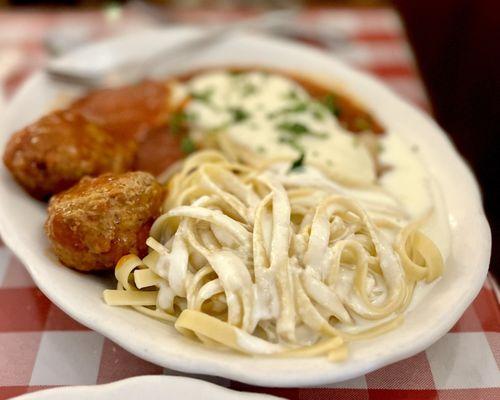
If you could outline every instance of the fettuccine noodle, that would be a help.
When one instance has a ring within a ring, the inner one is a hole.
[[[361,189],[355,197],[352,190],[325,179],[302,179],[287,173],[287,167],[278,163],[260,168],[232,160],[215,150],[195,152],[169,180],[163,215],[155,221],[147,243],[151,252],[142,260],[133,254],[123,257],[116,267],[117,289],[104,291],[105,303],[117,306],[131,306],[146,315],[173,323],[179,332],[211,346],[223,347],[253,355],[302,357],[324,355],[336,361],[346,358],[348,342],[375,336],[395,327],[402,322],[402,314],[410,302],[417,281],[432,282],[443,273],[443,261],[437,246],[419,229],[426,219],[411,221],[402,208],[387,193],[378,193],[381,201],[365,200]],[[369,321],[368,328],[364,325],[359,321]],[[366,191],[378,190],[370,186]]]

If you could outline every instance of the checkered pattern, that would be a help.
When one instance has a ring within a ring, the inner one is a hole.
[[[139,359],[98,334],[77,323],[51,303],[37,288],[21,264],[0,242],[0,400],[43,388],[64,385],[104,383],[137,375],[156,374],[179,374]],[[239,390],[267,393],[294,399],[500,399],[500,310],[493,290],[487,283],[477,298],[447,335],[424,352],[361,377],[337,384],[312,388],[297,388],[285,389],[254,387],[221,378],[202,376],[197,377]],[[317,9],[304,12],[300,22],[300,32],[290,34],[332,52],[353,65],[377,75],[396,91],[421,108],[428,109],[428,104],[397,16],[388,9],[364,11],[343,8],[335,10]],[[127,11],[122,23],[106,24],[107,18],[98,13],[0,13],[0,75],[3,55],[17,54],[17,65],[7,74],[4,89],[8,96],[32,70],[42,65],[47,58],[41,41],[45,34],[59,24],[77,24],[87,27],[96,37],[147,23],[144,17],[139,19]],[[176,13],[177,20],[201,24],[207,21],[238,18],[240,13],[215,13],[201,10],[195,13]],[[341,40],[324,35],[330,30],[340,33]]]

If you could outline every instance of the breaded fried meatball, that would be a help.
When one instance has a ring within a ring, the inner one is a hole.
[[[158,82],[147,80],[137,84],[121,87],[95,90],[74,102],[69,108],[79,113],[89,121],[118,137],[139,140],[143,139],[149,130],[164,124],[168,120],[169,106],[169,99],[167,85],[163,82]]]
[[[68,188],[78,182],[83,176],[90,175],[96,176],[102,173],[109,172],[119,173],[130,170],[133,166],[137,145],[133,140],[118,140],[80,115],[71,111],[56,111],[44,117],[13,135],[6,147],[4,155],[4,162],[19,183],[33,196],[40,199],[47,199],[53,194]]]
[[[66,191],[52,197],[49,203],[47,220],[45,224],[45,230],[55,253],[64,265],[82,271],[113,269],[117,261],[124,255],[131,253],[144,256],[146,252],[146,242],[152,222],[159,216],[164,193],[163,189],[153,176],[144,172],[129,172],[122,174],[105,174],[95,178],[85,177],[78,184]]]

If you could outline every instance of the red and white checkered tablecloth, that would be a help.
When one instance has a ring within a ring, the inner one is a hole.
[[[63,313],[40,292],[16,257],[0,241],[0,400],[44,388],[65,385],[105,383],[136,375],[177,373],[138,359],[99,334],[82,326]],[[352,380],[322,387],[288,389],[255,387],[224,379],[205,376],[199,377],[238,390],[268,393],[294,399],[500,399],[500,313],[498,301],[491,286],[487,282],[476,299],[449,333],[427,350],[413,357]],[[415,68],[398,16],[390,9],[366,10],[343,8],[339,9],[317,9],[304,11],[299,24],[304,40],[332,52],[354,66],[375,74],[402,96],[424,109],[429,110],[427,99]],[[46,34],[59,26],[75,24],[99,36],[144,26],[152,21],[125,11],[120,18],[97,12],[72,13],[66,12],[0,12],[0,81],[2,77],[2,60],[11,67],[4,73],[3,90],[8,98],[31,71],[43,65],[47,57],[43,44]],[[202,23],[215,20],[238,18],[242,13],[201,11],[176,13],[179,21]],[[337,33],[329,40],[328,32],[332,30]]]

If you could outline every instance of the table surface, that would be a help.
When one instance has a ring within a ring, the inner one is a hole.
[[[51,303],[37,288],[18,259],[0,241],[0,400],[49,387],[71,385],[106,383],[133,376],[152,374],[186,375],[148,363],[132,355],[99,334],[77,323]],[[251,386],[217,377],[189,375],[238,390],[267,393],[294,399],[438,399],[500,399],[500,309],[493,287],[487,282],[476,299],[449,333],[424,352],[361,377],[340,383],[312,388],[267,388]],[[426,111],[430,110],[426,95],[420,80],[398,16],[391,9],[333,9],[322,8],[303,11],[299,22],[285,34],[333,53],[348,63],[377,76],[400,95]],[[113,9],[106,12],[0,12],[0,87],[7,100],[30,73],[44,64],[48,57],[44,42],[48,36],[68,31],[68,27],[78,26],[80,35],[94,38],[138,29],[158,22],[149,16],[139,15],[136,11]],[[202,10],[175,13],[175,21],[201,24],[241,17],[243,13]]]

